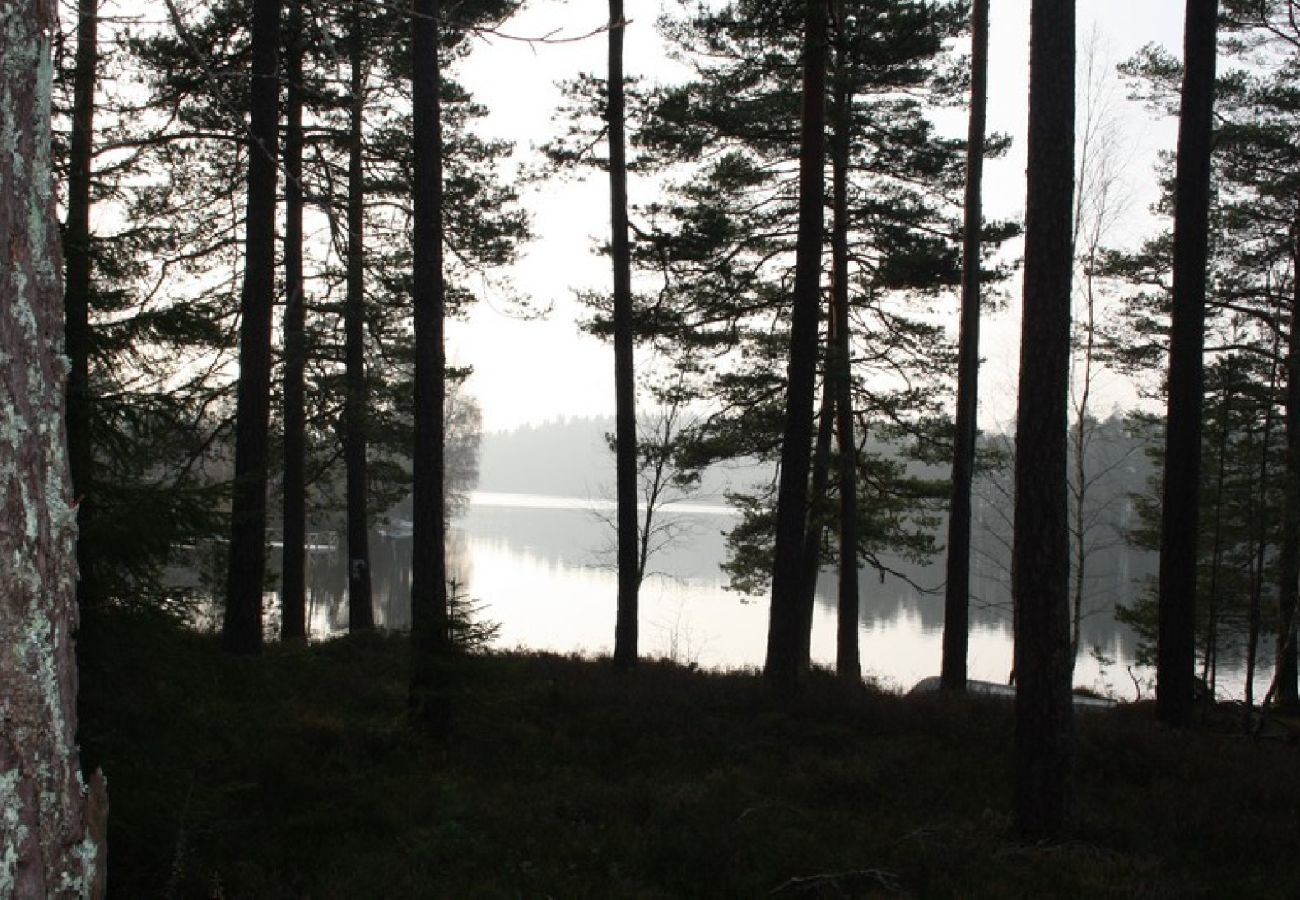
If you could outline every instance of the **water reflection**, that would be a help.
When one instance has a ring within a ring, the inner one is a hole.
[[[612,651],[616,588],[610,505],[526,495],[480,494],[449,532],[450,572],[467,595],[482,603],[482,615],[501,625],[497,646],[600,653]],[[761,666],[766,643],[767,601],[728,591],[718,565],[725,555],[725,533],[734,519],[725,508],[697,505],[675,509],[671,514],[683,530],[682,539],[653,558],[641,598],[641,652],[709,666],[732,667]],[[888,559],[888,573],[865,568],[860,575],[862,658],[865,672],[890,686],[904,687],[938,671],[943,619],[942,558],[929,566]],[[1096,555],[1089,563],[1090,606],[1082,624],[1083,641],[1075,682],[1129,696],[1134,693],[1125,670],[1136,652],[1134,635],[1116,624],[1110,610],[1116,598],[1131,601],[1140,575],[1150,570],[1151,560],[1118,548]],[[985,680],[1005,682],[1011,667],[1011,623],[1008,580],[997,541],[985,535],[974,555],[973,591],[978,598],[971,613],[970,676]],[[378,625],[399,629],[409,626],[411,535],[400,527],[371,535],[372,579]],[[342,551],[311,553],[308,568],[310,628],[317,638],[347,629],[346,572]],[[829,572],[819,581],[811,651],[816,662],[832,665],[835,652],[835,581]],[[1117,663],[1104,671],[1089,650],[1096,646]]]

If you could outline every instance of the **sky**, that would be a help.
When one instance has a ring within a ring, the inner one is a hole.
[[[538,239],[527,245],[509,275],[518,288],[552,311],[544,319],[522,320],[493,284],[482,285],[482,300],[466,320],[448,328],[448,361],[474,368],[468,387],[481,406],[485,431],[498,431],[562,417],[613,414],[613,349],[578,330],[581,309],[574,296],[577,289],[608,289],[608,264],[594,249],[608,234],[608,187],[604,177],[595,172],[587,181],[559,180],[523,191]],[[558,132],[559,82],[583,72],[603,73],[608,49],[605,34],[561,43],[526,42],[512,37],[576,37],[596,30],[607,20],[606,4],[537,0],[501,30],[507,37],[482,37],[470,58],[459,64],[454,74],[489,110],[483,132],[516,142],[516,152],[524,156]],[[991,13],[989,129],[1014,136],[1010,154],[986,165],[985,218],[1021,217],[1024,206],[1024,142],[1027,120],[1029,0],[994,0]],[[1100,56],[1114,65],[1152,41],[1181,55],[1183,0],[1078,0],[1078,32],[1081,45],[1095,33]],[[1157,227],[1147,210],[1156,197],[1153,167],[1158,150],[1173,148],[1176,132],[1173,121],[1154,121],[1144,108],[1127,101],[1116,80],[1115,98],[1130,159],[1124,170],[1130,199],[1128,213],[1117,231],[1133,240]],[[1020,284],[1017,277],[1007,284],[1008,304],[982,327],[981,426],[987,428],[1003,425],[1014,417]],[[666,5],[660,0],[628,0],[624,64],[628,75],[669,82],[682,71],[666,57],[653,25]],[[1135,403],[1133,390],[1115,377],[1101,385],[1102,405]],[[653,186],[633,178],[628,188],[632,204],[649,200]],[[956,112],[945,125],[964,135],[964,113]]]

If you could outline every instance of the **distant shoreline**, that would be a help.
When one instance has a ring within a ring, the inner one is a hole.
[[[614,500],[521,492],[473,491],[469,494],[470,507],[610,511],[617,509]],[[736,507],[720,503],[703,503],[696,501],[668,502],[660,508],[663,515],[692,515],[734,517],[740,512]],[[644,503],[638,506],[644,510]]]

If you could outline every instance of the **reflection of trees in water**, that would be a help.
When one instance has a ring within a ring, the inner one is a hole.
[[[558,569],[597,568],[611,564],[602,551],[608,544],[608,525],[586,508],[472,507],[449,532],[449,567],[468,597],[475,598],[470,542],[487,546]],[[918,619],[926,631],[938,631],[943,625],[943,561],[941,555],[926,566],[897,558],[881,560],[892,569],[882,577],[875,569],[864,569],[859,576],[862,624],[880,629],[903,618]],[[1131,657],[1136,648],[1133,633],[1113,620],[1114,602],[1130,602],[1155,569],[1154,556],[1116,545],[1100,549],[1089,563],[1090,600],[1082,631],[1084,652],[1096,645]],[[999,533],[1000,516],[987,500],[976,500],[977,523],[982,515],[985,527],[976,527],[972,560],[972,628],[1011,630],[1011,613],[1005,538]],[[393,629],[408,628],[412,542],[408,535],[371,535],[372,583],[377,625]],[[671,579],[721,585],[725,580],[719,568],[725,553],[724,531],[736,520],[728,516],[690,514],[694,538],[665,551],[655,562],[655,569]],[[317,611],[315,636],[347,630],[346,561],[341,551],[312,553],[308,559],[307,584],[310,608]],[[835,580],[825,574],[818,586],[818,601],[827,609],[835,607]]]
[[[372,591],[375,607],[375,622],[378,627],[403,631],[410,627],[410,597],[413,542],[409,535],[394,535],[372,532],[370,536]],[[348,626],[346,553],[340,548],[334,551],[310,553],[307,562],[308,609],[314,629],[313,637],[346,631]],[[453,580],[462,585],[469,584],[472,572],[472,562],[468,553],[466,536],[462,530],[453,528],[448,531],[448,569]]]
[[[1088,594],[1081,630],[1081,652],[1087,652],[1096,645],[1109,650],[1117,646],[1127,658],[1136,652],[1136,638],[1130,629],[1114,620],[1115,603],[1130,603],[1141,591],[1147,577],[1156,574],[1156,556],[1134,550],[1120,543],[1098,548],[1089,559]],[[884,560],[892,571],[886,574],[869,568],[858,573],[862,624],[876,628],[904,617],[918,618],[925,631],[941,631],[943,624],[943,558],[941,553],[927,565],[900,559]],[[1009,562],[1009,539],[1002,531],[1002,519],[984,497],[974,499],[976,526],[973,530],[970,627],[1002,630],[1010,634],[1012,625]],[[836,592],[833,573],[823,572],[818,585],[817,601],[828,609],[834,609]],[[946,518],[940,522],[938,534],[946,533]]]

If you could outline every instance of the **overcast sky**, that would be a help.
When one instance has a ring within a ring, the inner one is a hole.
[[[526,248],[512,275],[518,287],[554,310],[544,321],[520,321],[491,285],[468,321],[449,328],[449,360],[474,367],[470,390],[480,402],[488,432],[564,416],[613,413],[612,349],[578,332],[575,288],[605,288],[609,281],[608,264],[593,249],[608,233],[607,182],[597,176],[584,183],[562,182],[525,192],[539,239]],[[571,43],[540,45],[498,38],[482,41],[456,75],[491,112],[484,128],[488,133],[515,141],[521,154],[556,133],[557,82],[583,71],[603,73],[607,46],[604,34]],[[1015,136],[1013,152],[987,167],[986,217],[1020,216],[1024,203],[1024,139],[1027,123],[1028,0],[994,0],[992,6],[989,128]],[[1114,64],[1152,41],[1181,54],[1183,0],[1078,0],[1080,41],[1096,29],[1103,54]],[[1019,282],[1007,286],[1013,302],[984,328],[981,400],[982,425],[988,428],[1008,421],[1013,414]],[[1145,210],[1155,198],[1152,168],[1156,152],[1174,145],[1174,123],[1153,121],[1142,108],[1124,101],[1122,87],[1116,91],[1132,156],[1126,171],[1132,198],[1126,230],[1133,237],[1154,227]],[[514,36],[580,35],[601,27],[607,15],[605,4],[537,0],[503,30]],[[627,0],[626,71],[651,81],[672,79],[676,70],[664,55],[653,24],[664,8],[660,0]],[[1131,393],[1113,381],[1106,394],[1114,402],[1131,403]],[[633,180],[629,188],[632,203],[646,201],[648,187]]]

